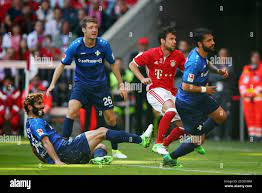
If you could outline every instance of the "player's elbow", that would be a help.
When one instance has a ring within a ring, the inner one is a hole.
[[[49,138],[46,136],[44,136],[41,141],[42,141],[42,143],[44,147],[48,147],[50,143]]]
[[[130,62],[129,67],[132,71],[135,65],[136,66],[134,62]]]

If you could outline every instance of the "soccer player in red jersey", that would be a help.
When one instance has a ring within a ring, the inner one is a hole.
[[[142,83],[147,85],[147,99],[149,103],[156,111],[160,112],[163,116],[159,123],[157,140],[155,145],[153,146],[152,151],[162,155],[169,154],[165,146],[168,146],[171,141],[176,140],[183,134],[185,133],[182,127],[182,123],[180,118],[175,107],[176,94],[177,90],[174,86],[174,80],[177,68],[179,68],[182,72],[184,69],[185,58],[182,52],[176,49],[176,33],[173,27],[165,27],[159,35],[160,46],[138,54],[132,61],[129,66],[135,75]],[[177,127],[172,130],[169,136],[164,140],[164,138],[170,125],[174,121]],[[139,66],[146,66],[148,77],[145,77],[140,73]]]

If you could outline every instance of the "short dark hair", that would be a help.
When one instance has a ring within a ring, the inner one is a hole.
[[[24,103],[24,108],[27,114],[29,113],[29,110],[28,105],[29,105],[33,106],[35,102],[36,102],[41,99],[43,100],[43,94],[41,93],[32,93],[30,94],[25,98]]]
[[[161,45],[161,39],[166,39],[167,35],[170,33],[174,35],[176,35],[176,32],[174,27],[172,26],[165,26],[167,27],[163,27],[160,32],[158,36],[158,40]]]
[[[193,38],[194,42],[196,45],[197,46],[198,46],[198,42],[202,42],[204,38],[204,36],[209,34],[213,35],[213,32],[210,30],[206,28],[197,28],[199,29],[195,29],[193,34]]]
[[[85,28],[87,23],[96,23],[97,24],[98,23],[96,19],[97,18],[89,17],[88,16],[86,17],[82,20],[80,22],[80,26],[81,28]]]

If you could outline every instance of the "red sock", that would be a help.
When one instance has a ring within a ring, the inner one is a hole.
[[[171,111],[167,112],[166,112],[160,121],[158,129],[158,134],[157,138],[156,143],[163,143],[163,140],[168,129],[172,120],[176,114],[175,112]]]
[[[185,130],[184,130],[179,127],[175,127],[177,128],[174,128],[168,136],[164,139],[163,144],[165,146],[169,146],[170,142],[171,144],[172,142],[178,140],[181,135],[185,134]]]

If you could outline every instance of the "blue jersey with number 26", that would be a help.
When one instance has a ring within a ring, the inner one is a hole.
[[[113,64],[115,63],[115,59],[108,41],[98,37],[96,40],[95,46],[91,48],[85,46],[84,41],[82,36],[73,41],[66,51],[61,61],[65,65],[71,65],[73,58],[76,64],[75,75],[75,81],[79,81],[91,87],[95,87],[100,86],[107,85],[107,79],[105,71],[104,63],[105,59],[108,63]]]

